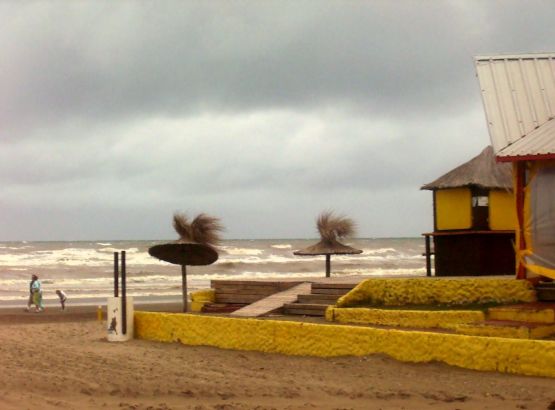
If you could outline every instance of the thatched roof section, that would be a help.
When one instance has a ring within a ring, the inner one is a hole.
[[[304,249],[294,252],[295,255],[307,256],[312,255],[341,255],[358,254],[362,253],[362,250],[356,249],[346,245],[342,244],[335,240],[331,241],[327,240],[322,240],[316,244],[308,247]]]
[[[479,155],[467,162],[461,165],[432,182],[422,186],[421,189],[426,190],[433,190],[455,188],[468,187],[473,186],[486,189],[512,189],[512,165],[509,163],[497,163],[495,157],[492,146],[488,146]]]
[[[341,255],[362,253],[362,251],[343,244],[338,241],[338,238],[345,238],[353,235],[355,231],[355,224],[352,219],[342,216],[336,216],[331,210],[320,214],[317,219],[317,228],[321,238],[320,242],[301,250],[295,251],[293,255],[301,255],[305,256],[312,255],[329,255],[336,254]]]
[[[219,232],[223,230],[223,226],[219,223],[219,219],[203,214],[199,215],[190,223],[186,215],[175,213],[173,219],[173,224],[174,228],[179,235],[179,239],[174,242],[152,246],[148,251],[150,255],[164,261],[181,265],[208,265],[214,263],[218,258],[218,253],[214,247],[220,240]]]
[[[217,261],[219,255],[215,249],[210,246],[196,243],[182,243],[177,242],[173,243],[168,243],[152,246],[148,251],[150,255],[159,259],[173,264],[193,266],[205,265],[209,265]]]

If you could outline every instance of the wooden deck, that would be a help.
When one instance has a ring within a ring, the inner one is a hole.
[[[282,313],[294,315],[323,316],[327,307],[334,304],[339,298],[368,277],[347,276],[343,277],[321,278],[312,278],[306,281],[301,281],[297,279],[269,280],[211,280],[211,286],[215,291],[215,303],[205,307],[205,312],[232,312],[231,316],[257,317],[273,313]]]
[[[264,298],[231,313],[231,316],[250,317],[256,317],[265,315],[282,308],[287,304],[295,302],[298,299],[299,295],[303,295],[310,294],[311,290],[311,283],[305,282],[292,287],[288,289],[274,294]]]

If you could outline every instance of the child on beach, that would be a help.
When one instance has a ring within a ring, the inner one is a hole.
[[[62,310],[65,310],[65,303],[67,300],[67,295],[61,290],[56,290],[56,294],[57,294],[60,300]]]

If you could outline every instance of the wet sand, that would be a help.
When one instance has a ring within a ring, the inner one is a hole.
[[[384,356],[331,358],[292,357],[275,354],[223,350],[207,347],[195,347],[138,340],[121,343],[106,342],[105,322],[96,321],[96,306],[72,307],[64,312],[52,307],[42,314],[26,313],[21,309],[2,309],[0,316],[0,409],[204,409],[509,409],[547,409],[555,400],[555,379],[521,376],[465,370],[437,363],[423,364],[400,363]],[[147,305],[145,309],[179,312],[181,305]]]

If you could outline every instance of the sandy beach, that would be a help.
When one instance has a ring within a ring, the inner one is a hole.
[[[423,364],[400,363],[384,356],[332,358],[292,357],[254,352],[221,350],[209,347],[195,347],[138,340],[121,343],[106,342],[105,324],[96,320],[95,308],[90,307],[71,307],[65,312],[50,308],[42,314],[26,313],[19,309],[4,309],[0,314],[0,409],[7,409],[169,409],[480,409],[542,409],[555,408],[555,380],[551,379],[464,370],[437,363]],[[145,309],[179,311],[179,305],[148,305]]]

